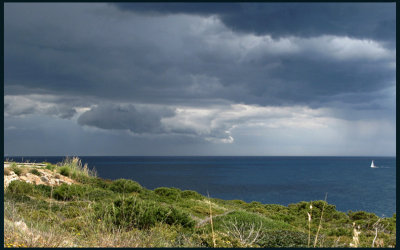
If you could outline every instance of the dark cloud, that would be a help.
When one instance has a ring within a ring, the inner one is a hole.
[[[160,120],[164,117],[168,117],[174,114],[173,110],[167,108],[151,109],[147,107],[139,109],[132,105],[120,105],[110,104],[108,105],[101,105],[83,113],[78,120],[78,124],[83,125],[91,126],[104,129],[129,130],[134,133],[159,133],[163,132]]]
[[[45,96],[38,95],[30,96],[13,96],[7,95],[4,100],[4,112],[5,116],[21,116],[35,114],[43,114],[51,116],[59,117],[65,119],[69,119],[73,117],[76,113],[75,107],[79,107],[70,103],[66,102],[66,99],[61,98],[57,98]]]
[[[306,37],[330,34],[332,35],[347,36],[363,38],[369,38],[394,42],[395,38],[395,3],[112,3],[122,10],[146,13],[173,14],[218,15],[227,26],[236,31],[247,32],[258,34],[270,34],[274,37],[289,36],[302,36]]]
[[[50,4],[6,3],[5,8],[4,70],[5,108],[6,119],[19,118],[28,120],[43,115],[77,124],[86,129],[99,128],[122,137],[120,149],[129,144],[126,133],[145,141],[155,135],[164,138],[164,147],[170,141],[201,145],[200,141],[233,142],[235,128],[264,126],[271,128],[290,126],[300,121],[302,127],[323,126],[317,118],[329,116],[349,121],[379,119],[394,124],[395,78],[396,67],[395,48],[395,3],[345,3],[341,4],[287,3],[186,3]],[[274,117],[286,110],[290,110],[289,115]],[[273,115],[268,111],[269,107],[278,107]],[[10,129],[11,134],[17,138],[17,130]],[[74,129],[77,134],[84,134],[84,130]],[[373,131],[364,123],[365,131]],[[10,124],[11,129],[19,124]],[[108,136],[102,137],[116,142]],[[282,130],[280,135],[288,134]]]

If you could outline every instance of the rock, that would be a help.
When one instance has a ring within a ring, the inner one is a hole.
[[[48,177],[44,176],[42,176],[41,179],[43,182],[48,183],[49,181]]]
[[[26,224],[22,221],[17,221],[19,222],[15,222],[15,226],[17,226],[21,231],[25,232],[29,232],[29,230]]]

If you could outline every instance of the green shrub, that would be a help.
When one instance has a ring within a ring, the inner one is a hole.
[[[112,182],[111,180],[107,180],[96,177],[90,177],[86,176],[86,178],[81,178],[79,181],[84,184],[87,184],[93,187],[105,189],[109,188]],[[81,177],[83,177],[82,175]]]
[[[322,210],[323,208],[324,210],[323,217],[324,221],[329,222],[329,221],[343,219],[347,217],[345,213],[337,211],[335,205],[328,204],[327,202],[320,200],[318,201],[312,201],[312,214],[313,218],[320,218]],[[289,213],[298,217],[304,218],[305,221],[308,217],[306,213],[310,211],[310,202],[307,202],[303,201],[296,204],[290,204],[288,205]]]
[[[174,188],[161,187],[154,190],[154,193],[162,197],[167,198],[172,200],[176,200],[180,198],[181,196],[180,197],[181,190]]]
[[[47,169],[53,171],[56,167],[56,166],[50,163],[45,163],[46,165],[45,169]]]
[[[15,174],[19,176],[21,175],[23,171],[22,171],[21,167],[19,167],[14,163],[13,163],[10,168]]]
[[[133,196],[127,199],[118,199],[114,201],[112,205],[105,209],[103,205],[98,205],[96,209],[100,218],[111,218],[111,222],[116,225],[124,227],[129,229],[130,228],[148,229],[154,226],[158,223],[165,223],[171,225],[180,225],[184,227],[194,227],[194,222],[189,215],[180,211],[173,207],[161,206],[154,202],[139,200]]]
[[[34,192],[35,185],[22,181],[16,180],[14,181],[12,181],[7,188],[8,191],[12,193],[17,194],[32,195]]]
[[[34,188],[35,193],[45,197],[50,197],[51,193],[51,191],[52,187],[50,186],[45,185],[41,184],[39,185],[35,185]]]
[[[35,175],[40,176],[42,175],[38,170],[34,168],[35,169],[31,169],[29,172]]]
[[[258,246],[265,248],[289,247],[307,247],[308,241],[308,235],[307,233],[291,231],[287,230],[278,230],[276,231],[269,231],[264,233],[262,238],[256,242]]]
[[[267,229],[276,229],[274,230],[283,229],[289,229],[290,225],[284,222],[280,221],[276,221],[256,213],[249,212],[245,211],[234,211],[227,214],[227,215],[215,218],[214,223],[214,229],[226,230],[226,225],[232,224],[232,223],[240,225],[251,225],[258,226],[262,225],[262,228]]]
[[[189,190],[185,190],[181,192],[181,197],[187,199],[196,199],[198,200],[203,199],[203,196],[197,192],[195,191]]]
[[[366,212],[364,211],[358,211],[354,212],[350,211],[348,213],[349,218],[354,221],[359,220],[363,220],[378,219],[378,218],[375,214]]]
[[[58,169],[58,170],[60,174],[65,176],[69,177],[71,173],[71,169],[70,168],[66,166],[63,166]]]
[[[233,203],[239,205],[247,205],[247,203],[242,200],[232,200]]]
[[[118,193],[132,193],[134,192],[139,193],[142,191],[142,187],[136,182],[131,180],[123,179],[120,179],[113,181],[109,187],[110,189],[111,190]]]
[[[78,199],[84,195],[84,193],[88,190],[84,187],[86,186],[73,184],[69,185],[64,183],[63,184],[55,188],[53,192],[53,197],[58,200],[65,200],[63,201],[70,200],[74,200]]]

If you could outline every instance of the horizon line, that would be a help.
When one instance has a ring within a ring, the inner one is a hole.
[[[396,155],[374,155],[370,156],[360,155],[5,155],[2,157],[396,157]]]

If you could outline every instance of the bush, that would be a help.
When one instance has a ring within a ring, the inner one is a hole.
[[[52,163],[46,163],[46,165],[45,169],[47,169],[53,171],[56,167],[57,166],[50,164]]]
[[[203,199],[203,196],[197,192],[195,191],[189,190],[185,190],[181,192],[181,197],[187,199],[196,199],[198,200]]]
[[[14,163],[13,163],[10,168],[16,175],[20,176],[22,173],[22,169],[19,167]]]
[[[154,193],[162,197],[163,197],[174,200],[178,199],[182,196],[180,196],[181,190],[174,188],[161,187],[154,190]]]
[[[239,205],[247,205],[247,203],[242,200],[232,200],[233,203]]]
[[[63,184],[55,188],[53,193],[53,197],[58,200],[75,200],[83,196],[87,189],[84,187],[86,186],[73,184],[69,185],[64,183]]]
[[[308,235],[307,233],[291,231],[287,230],[279,230],[275,231],[272,231],[264,233],[263,237],[259,240],[258,240],[257,244],[261,247],[266,248],[289,247],[307,247],[308,241]]]
[[[31,173],[35,175],[39,176],[43,175],[36,169],[31,169],[30,172]]]
[[[131,180],[123,179],[120,179],[113,181],[109,187],[110,189],[111,190],[118,193],[132,193],[134,192],[139,193],[142,191],[142,187],[136,182]]]
[[[35,193],[42,195],[40,196],[50,197],[51,191],[51,187],[46,185],[40,184],[41,185],[37,185],[33,188],[35,189]]]
[[[108,189],[110,186],[112,182],[111,180],[106,180],[96,177],[87,177],[85,178],[81,178],[80,182],[84,184],[87,184],[93,187],[105,189]]]
[[[324,221],[328,222],[329,221],[343,219],[346,217],[346,214],[342,212],[337,211],[335,205],[328,204],[327,202],[320,200],[318,201],[312,201],[312,214],[313,218],[320,218],[322,210],[323,208],[324,210],[323,217]],[[308,216],[307,217],[307,212],[311,211],[309,207],[311,202],[307,202],[303,201],[296,204],[290,204],[288,205],[289,211],[291,214],[296,216],[296,217],[300,216],[306,220]]]
[[[354,221],[359,220],[363,220],[378,219],[378,218],[375,214],[366,212],[364,211],[358,211],[354,212],[350,211],[348,213],[349,218]]]
[[[98,216],[102,218],[111,218],[112,223],[118,226],[122,226],[129,229],[134,227],[141,229],[147,229],[154,226],[158,223],[165,223],[171,225],[181,225],[184,227],[194,227],[194,222],[189,215],[180,211],[173,207],[169,207],[161,206],[153,202],[139,200],[133,197],[126,199],[118,199],[113,202],[112,206],[104,210],[104,206],[99,204],[96,210],[101,213]]]
[[[16,180],[14,181],[12,181],[7,188],[8,191],[12,193],[17,194],[32,195],[34,192],[35,185],[22,181]]]
[[[65,176],[69,177],[71,173],[71,169],[69,167],[65,166],[61,167],[60,167],[58,171],[59,171],[60,174]]]

